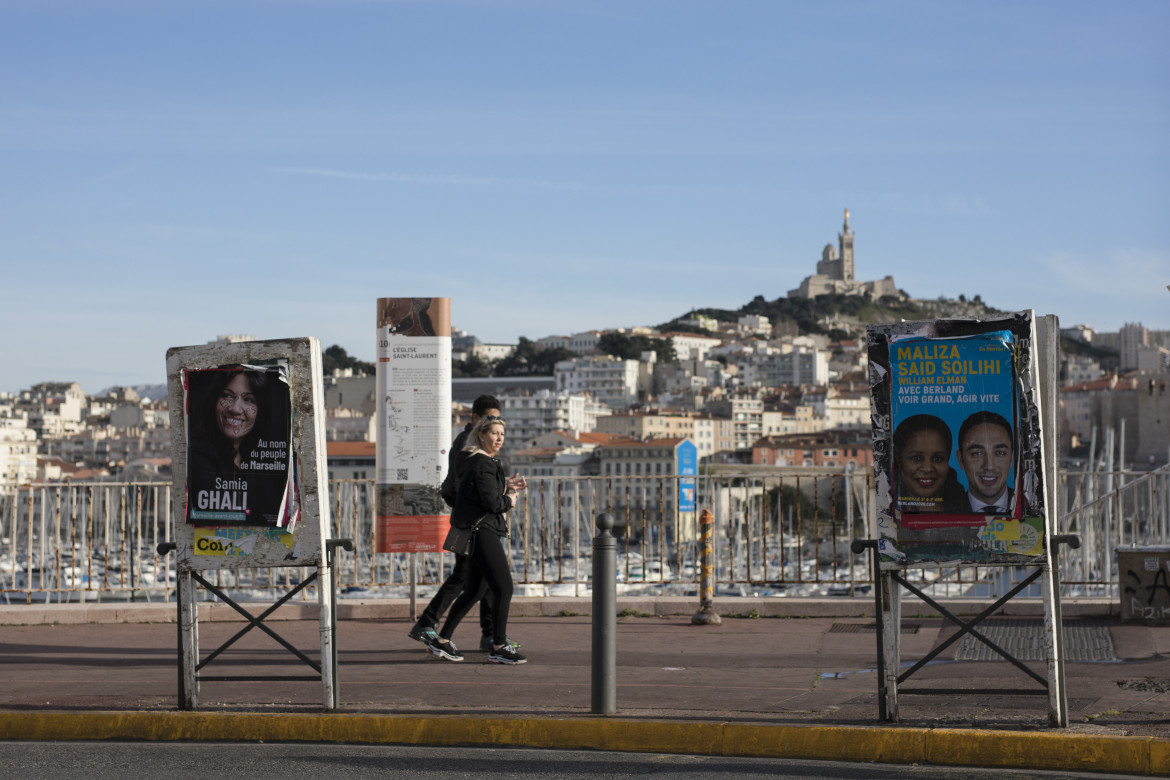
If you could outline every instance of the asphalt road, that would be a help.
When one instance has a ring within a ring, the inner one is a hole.
[[[627,778],[685,779],[718,778],[789,780],[824,778],[832,780],[890,780],[940,778],[947,780],[1035,780],[1039,778],[1124,778],[1131,776],[1038,771],[871,764],[675,755],[671,754],[468,748],[444,748],[310,744],[66,742],[0,742],[0,776],[23,780],[46,778],[109,780],[128,778],[205,779],[209,777],[278,778],[285,780],[316,780],[320,778],[392,778],[439,780],[477,779],[487,775],[519,780],[619,780]]]

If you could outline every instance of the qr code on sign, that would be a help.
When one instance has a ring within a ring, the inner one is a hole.
[[[409,476],[409,470],[405,468],[398,468],[397,471],[397,480],[404,481],[408,480]]]

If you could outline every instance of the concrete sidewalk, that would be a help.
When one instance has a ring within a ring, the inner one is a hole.
[[[724,619],[720,626],[690,626],[693,599],[621,599],[618,633],[617,715],[591,715],[591,624],[587,599],[516,599],[509,633],[522,641],[531,663],[513,668],[486,664],[473,614],[454,637],[467,656],[462,664],[435,659],[405,635],[410,623],[406,601],[340,602],[338,632],[340,709],[324,713],[320,682],[203,682],[197,712],[178,712],[175,605],[88,605],[0,606],[0,735],[10,739],[118,738],[361,741],[432,744],[496,744],[1109,771],[1148,774],[1170,774],[1170,628],[1117,622],[1108,603],[1065,603],[1066,626],[1089,620],[1111,639],[1117,660],[1066,664],[1070,728],[1047,728],[1047,696],[1018,694],[1038,685],[1007,661],[955,661],[957,643],[916,674],[905,687],[944,689],[997,688],[996,694],[902,695],[899,724],[878,722],[875,633],[869,599],[721,599],[716,604]],[[224,675],[301,675],[313,671],[256,630],[200,673]],[[940,617],[914,617],[915,608],[903,620],[903,664],[916,660],[958,629]],[[319,647],[315,605],[294,604],[282,609],[273,628],[314,659]],[[242,627],[239,617],[222,605],[200,605],[200,645],[204,656]],[[1010,608],[1019,617],[1038,614],[1038,602],[1015,601]],[[987,605],[951,601],[947,606],[969,615]],[[1044,661],[1026,664],[1044,677]]]

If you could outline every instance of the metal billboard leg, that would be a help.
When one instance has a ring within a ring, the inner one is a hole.
[[[898,702],[898,682],[900,663],[900,653],[901,589],[890,572],[881,572],[883,604],[881,621],[883,649],[882,658],[884,667],[880,672],[884,677],[885,709],[885,719],[890,722],[900,721]]]
[[[180,695],[179,708],[183,710],[194,710],[198,705],[198,683],[196,675],[196,668],[198,660],[198,622],[196,590],[191,571],[180,565],[178,573],[179,632],[180,679],[179,688]]]
[[[333,575],[330,563],[330,556],[326,556],[324,563],[318,568],[319,624],[321,648],[320,652],[323,704],[324,710],[334,710],[337,704],[334,675],[336,671],[335,662],[335,623],[334,614],[335,604],[333,592]]]
[[[1044,634],[1048,673],[1049,715],[1049,726],[1064,728],[1068,726],[1068,708],[1065,672],[1065,658],[1059,571],[1059,557],[1061,544],[1066,544],[1075,549],[1080,548],[1080,538],[1076,534],[1054,535],[1047,540],[1048,554],[1041,581],[1045,626]]]

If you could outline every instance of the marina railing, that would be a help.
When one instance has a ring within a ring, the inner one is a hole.
[[[872,536],[867,527],[870,473],[861,469],[753,467],[695,476],[533,478],[511,516],[510,552],[517,595],[589,596],[594,517],[605,510],[617,519],[619,592],[628,594],[692,595],[697,592],[698,512],[707,508],[715,515],[716,595],[795,597],[853,595],[867,593],[874,579],[866,558],[849,552],[852,539]],[[0,602],[23,603],[65,601],[171,601],[175,596],[174,556],[158,557],[157,543],[170,540],[172,521],[171,483],[37,483],[0,496]],[[1158,546],[1170,544],[1170,466],[1148,472],[1060,472],[1058,533],[1078,533],[1084,541],[1080,549],[1061,551],[1062,592],[1067,596],[1118,597],[1116,548],[1129,545]],[[356,550],[339,556],[341,598],[402,596],[408,594],[412,566],[422,594],[442,580],[454,560],[447,553],[389,554],[374,552],[374,484],[367,479],[330,482],[330,536],[353,539]],[[995,597],[1011,589],[1024,570],[971,564],[915,568],[906,574],[940,597]],[[300,581],[304,571],[284,568],[217,571],[214,582],[241,598],[265,598]]]

